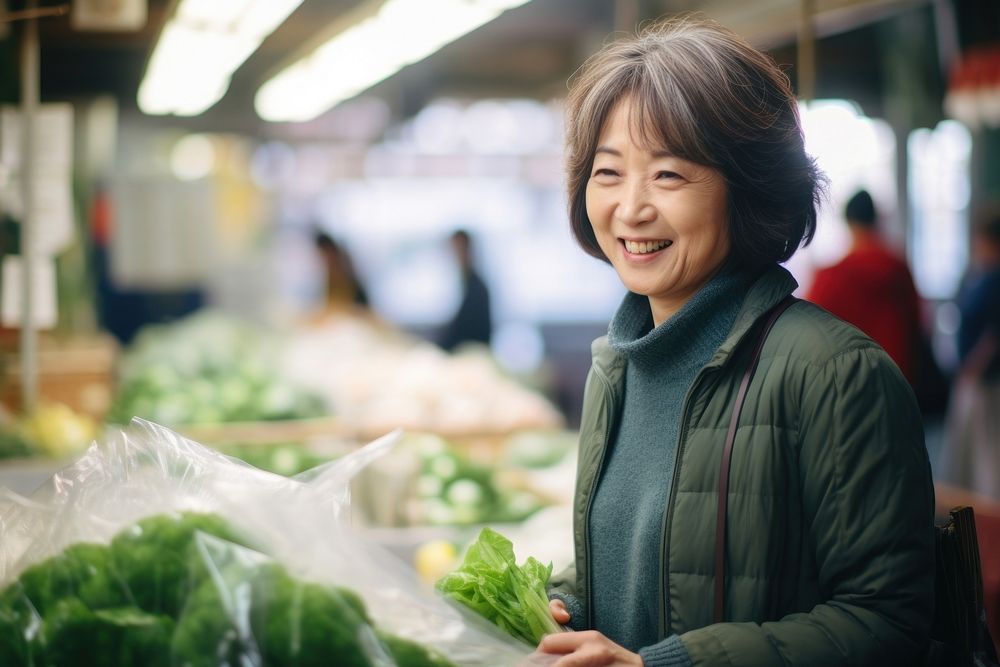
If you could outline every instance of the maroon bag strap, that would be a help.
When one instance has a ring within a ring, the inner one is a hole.
[[[715,545],[715,581],[714,622],[719,623],[724,621],[726,529],[730,467],[736,432],[748,389],[757,367],[764,344],[771,329],[781,314],[798,299],[789,295],[773,307],[757,335],[751,357],[739,387],[724,445],[720,470]]]

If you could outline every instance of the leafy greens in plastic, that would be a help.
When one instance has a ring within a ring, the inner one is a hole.
[[[490,528],[484,528],[475,542],[468,550],[463,562],[458,569],[439,580],[436,586],[442,593],[475,611],[511,635],[535,646],[544,635],[563,631],[551,616],[546,590],[552,568],[529,556],[522,566],[517,566],[512,541]]]

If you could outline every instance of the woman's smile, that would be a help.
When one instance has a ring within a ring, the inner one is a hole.
[[[633,260],[644,260],[655,256],[672,245],[672,241],[668,240],[642,240],[620,239],[625,252],[626,258]]]

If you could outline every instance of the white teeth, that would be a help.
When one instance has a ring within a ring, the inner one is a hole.
[[[624,244],[628,252],[634,254],[646,254],[660,250],[670,245],[671,241],[657,241],[639,242],[628,240],[624,240]]]

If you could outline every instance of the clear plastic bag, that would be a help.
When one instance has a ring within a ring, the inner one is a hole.
[[[350,479],[368,462],[389,451],[399,434],[391,434],[345,457],[291,479],[261,471],[183,438],[164,427],[136,419],[125,429],[109,431],[105,439],[27,499],[8,492],[0,498],[0,664],[209,665],[355,664],[382,667],[418,665],[546,665],[553,661],[500,632],[470,612],[455,607],[423,583],[407,565],[355,533],[350,526]],[[302,647],[313,641],[326,640],[325,648],[303,652]],[[342,636],[343,657],[330,642],[331,636]]]

